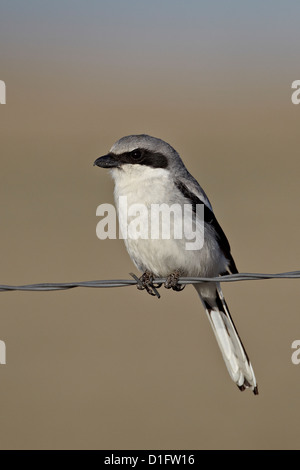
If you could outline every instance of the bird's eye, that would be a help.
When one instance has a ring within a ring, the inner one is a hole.
[[[139,149],[135,149],[137,150],[132,151],[131,155],[133,159],[138,160],[142,157],[142,153]]]

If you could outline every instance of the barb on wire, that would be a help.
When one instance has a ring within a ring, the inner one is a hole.
[[[61,283],[45,283],[22,285],[17,286],[9,285],[0,285],[0,292],[9,291],[47,291],[66,290],[79,287],[99,288],[118,287],[122,287],[136,285],[138,282],[136,278],[129,280],[101,280],[77,282]],[[251,273],[240,273],[209,278],[199,277],[182,277],[178,280],[178,284],[194,284],[204,282],[231,282],[253,280],[278,279],[296,279],[300,278],[300,271],[291,271],[293,272],[288,272],[273,274]],[[163,283],[167,280],[164,278],[158,278],[153,280],[153,283],[158,284]]]

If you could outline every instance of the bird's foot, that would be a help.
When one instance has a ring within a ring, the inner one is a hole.
[[[178,280],[179,280],[181,274],[180,270],[176,270],[168,276],[165,283],[164,282],[164,287],[168,289],[172,289],[171,288],[175,291],[182,291],[185,287],[185,285],[182,285],[178,284]]]
[[[157,289],[161,287],[162,284],[153,284],[154,274],[149,271],[145,271],[143,275],[139,278],[135,275],[131,273],[131,274],[137,282],[137,286],[138,290],[146,290],[150,295],[159,297],[160,299],[160,295],[157,290]]]

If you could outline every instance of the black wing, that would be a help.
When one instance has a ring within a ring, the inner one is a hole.
[[[230,245],[226,236],[215,216],[211,209],[207,206],[200,200],[198,196],[188,189],[186,185],[179,180],[175,181],[175,185],[186,199],[188,199],[192,205],[193,211],[196,214],[196,208],[197,204],[204,204],[204,222],[210,225],[214,230],[216,234],[219,245],[224,255],[229,262],[228,268],[231,273],[238,273],[234,260],[231,254],[231,250]]]

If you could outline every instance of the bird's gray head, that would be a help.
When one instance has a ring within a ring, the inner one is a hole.
[[[123,137],[114,144],[107,155],[100,157],[93,164],[105,168],[121,168],[128,164],[133,165],[146,166],[152,168],[156,168],[167,169],[172,172],[180,168],[184,168],[184,166],[179,155],[172,146],[160,139],[143,134],[139,135],[131,135]]]

